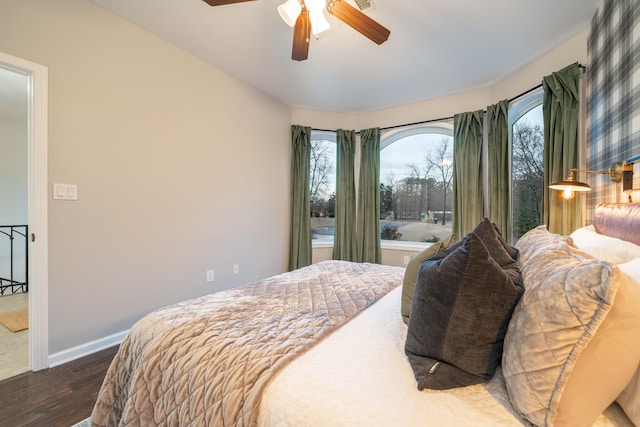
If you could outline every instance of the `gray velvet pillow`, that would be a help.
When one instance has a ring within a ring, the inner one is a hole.
[[[423,262],[419,272],[414,295],[405,346],[405,351],[417,381],[418,389],[446,389],[481,383],[492,378],[501,359],[504,336],[513,310],[523,292],[522,278],[516,264],[512,262],[504,269],[495,261],[481,239],[473,232],[466,236],[457,248],[443,257],[438,256]]]
[[[401,314],[405,323],[408,324],[409,316],[419,268],[423,261],[430,258],[447,248],[455,242],[453,235],[449,235],[425,249],[411,258],[406,268],[403,281],[402,289],[401,310]]]

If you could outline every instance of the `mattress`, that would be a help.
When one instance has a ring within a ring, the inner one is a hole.
[[[404,345],[407,329],[400,316],[401,287],[400,286],[308,351],[294,360],[273,379],[263,395],[258,420],[260,426],[269,427],[300,426],[508,426],[528,425],[512,410],[500,369],[489,383],[442,391],[418,391],[413,373],[404,353]],[[614,404],[598,418],[595,426],[633,426],[618,405]]]

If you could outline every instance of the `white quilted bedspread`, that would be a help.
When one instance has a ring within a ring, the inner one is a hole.
[[[274,378],[263,396],[258,424],[263,427],[307,426],[346,427],[365,426],[369,427],[454,426],[517,426],[526,425],[515,413],[510,405],[500,369],[492,380],[485,384],[444,391],[418,391],[413,373],[403,351],[407,328],[400,316],[401,289],[397,288],[309,351],[292,362]],[[609,408],[597,421],[596,426],[633,426],[616,404]]]
[[[302,353],[402,282],[403,269],[397,267],[332,261],[326,261],[296,271],[275,276],[241,287],[191,300],[157,310],[136,323],[123,342],[108,371],[91,417],[92,426],[255,426],[260,401],[264,389],[275,373],[297,355]]]

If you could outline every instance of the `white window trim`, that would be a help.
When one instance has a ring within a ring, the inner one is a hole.
[[[337,136],[335,132],[317,131],[312,131],[311,133],[310,140],[313,141],[328,141],[330,142],[337,143]]]
[[[511,146],[512,135],[511,128],[516,122],[530,111],[543,103],[543,89],[540,88],[512,103],[508,108],[508,125],[510,130],[509,133],[509,142]]]
[[[450,123],[446,121],[438,122],[418,125],[410,126],[383,132],[381,136],[380,149],[381,150],[401,139],[407,138],[407,137],[421,134],[434,133],[442,134],[453,137],[453,121]]]

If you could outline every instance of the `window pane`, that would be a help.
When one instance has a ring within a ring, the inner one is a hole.
[[[453,137],[442,133],[429,132],[405,137],[398,140],[381,150],[380,216],[381,220],[381,236],[383,240],[393,240],[423,242],[434,242],[451,234],[452,179],[453,173]]]
[[[310,198],[312,237],[315,242],[326,241],[332,242],[334,234],[335,218],[336,146],[335,142],[324,140],[311,140],[310,178]]]
[[[513,244],[517,241],[525,232],[541,224],[542,215],[543,185],[543,160],[544,138],[542,110],[542,105],[534,108],[520,118],[512,127],[513,162],[512,169],[512,178],[513,228]]]

